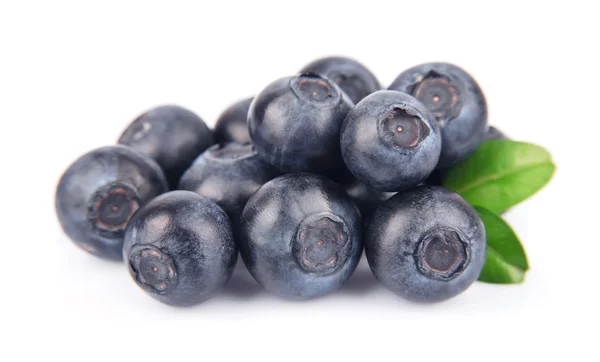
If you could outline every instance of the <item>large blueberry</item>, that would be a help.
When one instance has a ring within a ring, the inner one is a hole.
[[[55,202],[56,211],[63,230],[79,247],[97,256],[108,259],[120,260],[122,256],[123,235],[130,219],[137,209],[153,198],[167,191],[168,187],[162,171],[154,161],[125,146],[111,146],[94,150],[80,157],[65,171],[60,180],[56,191]]]
[[[446,168],[463,159],[476,150],[483,139],[487,128],[487,107],[485,98],[479,86],[471,76],[459,67],[446,63],[429,63],[413,67],[400,74],[388,89],[404,92],[412,95],[419,99],[434,115],[441,128],[442,138],[442,150],[439,162],[440,168]]]
[[[212,146],[201,155],[185,173],[181,179],[179,188],[183,190],[189,190],[205,196],[213,200],[227,212],[236,227],[241,213],[247,201],[263,184],[277,176],[279,172],[270,165],[262,160],[257,154],[253,146],[249,143],[243,144],[233,142]]]
[[[368,262],[376,278],[385,286],[406,299],[417,302],[439,302],[458,295],[470,286],[478,277],[484,264],[486,255],[486,235],[484,226],[476,211],[458,194],[440,187],[421,186],[405,192],[397,194],[388,200],[374,212],[368,224],[365,236],[365,249]]]
[[[134,281],[151,296],[164,303],[176,306],[190,306],[207,300],[229,281],[237,260],[237,250],[233,239],[230,221],[225,212],[212,201],[205,197],[188,191],[172,191],[157,197],[139,210],[132,218],[126,231],[122,253]]]
[[[171,188],[176,188],[179,179],[183,173],[198,156],[207,148],[214,143],[212,133],[202,119],[192,112],[179,106],[167,105],[149,110],[138,117],[128,126],[119,139],[118,143],[126,145],[154,159],[164,171]]]
[[[346,165],[353,175],[370,187],[382,191],[398,191],[415,186],[425,179],[436,167],[440,153],[441,143],[438,127],[433,116],[422,103],[412,96],[400,92],[383,90],[371,94],[357,104],[353,110],[348,113],[341,130],[341,144],[342,154]]]
[[[270,84],[254,99],[250,107],[248,117],[250,136],[260,156],[283,172],[312,172],[331,175],[344,168],[340,152],[339,135],[341,124],[353,104],[339,87],[327,79],[314,74],[302,74],[297,76],[282,78]]]
[[[224,111],[217,120],[214,129],[214,134],[216,142],[220,143],[229,142],[247,143],[251,141],[248,130],[247,117],[249,108],[253,98],[247,98],[233,104]]]
[[[326,294],[340,287],[350,276],[356,268],[362,251],[361,230],[361,218],[358,210],[348,195],[335,183],[323,177],[312,174],[302,173],[284,175],[268,182],[251,197],[243,211],[242,219],[240,251],[250,273],[265,289],[282,297],[292,299],[305,299]]]
[[[365,66],[353,59],[344,57],[326,57],[314,61],[304,67],[301,72],[313,72],[329,79],[336,83],[349,97],[355,104],[370,94],[381,89],[381,85],[373,74]]]

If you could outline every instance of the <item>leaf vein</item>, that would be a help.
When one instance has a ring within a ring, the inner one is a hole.
[[[491,181],[497,181],[520,172],[532,170],[538,167],[543,166],[552,165],[552,162],[548,161],[544,161],[544,162],[532,164],[528,165],[528,166],[516,168],[506,172],[497,173],[478,179],[474,182],[466,185],[459,189],[459,188],[454,190],[460,194],[465,193],[473,189],[483,185]]]

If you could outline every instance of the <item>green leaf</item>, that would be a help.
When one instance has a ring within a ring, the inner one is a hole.
[[[445,176],[444,186],[460,194],[472,204],[482,206],[499,214],[531,196],[541,189],[551,178],[555,170],[550,154],[543,148],[532,144],[507,140],[491,140],[483,143],[470,157],[451,168]]]
[[[482,271],[479,277],[480,281],[491,283],[506,284],[521,283],[524,279],[525,273],[529,268],[526,254],[517,236],[508,224],[498,215],[482,207],[475,207],[485,225],[487,238],[487,252],[486,261]]]

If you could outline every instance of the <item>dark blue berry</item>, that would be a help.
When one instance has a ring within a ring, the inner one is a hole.
[[[81,248],[97,256],[108,259],[120,260],[122,256],[123,237],[128,222],[137,209],[153,198],[167,191],[168,187],[162,171],[154,161],[125,146],[111,146],[94,150],[80,157],[67,169],[60,179],[56,192],[55,203],[57,215],[65,233]]]
[[[411,94],[420,100],[434,115],[441,129],[443,145],[438,167],[446,168],[465,158],[477,148],[484,138],[487,127],[487,107],[485,98],[480,88],[474,79],[459,67],[446,63],[429,63],[413,67],[400,74],[388,89]]]
[[[381,85],[372,73],[363,65],[353,59],[342,57],[328,57],[313,61],[302,69],[302,73],[312,72],[328,78],[339,86],[355,104],[370,94],[381,89]]]
[[[361,253],[361,218],[358,210],[349,197],[337,184],[323,177],[312,174],[301,173],[284,175],[268,182],[251,197],[242,213],[242,219],[240,251],[251,274],[265,289],[282,297],[292,299],[305,299],[324,295],[340,287],[350,276],[357,266]]]
[[[486,255],[486,235],[484,226],[476,211],[458,194],[440,187],[420,186],[392,197],[375,211],[368,224],[365,236],[365,249],[368,262],[376,278],[385,286],[406,299],[417,302],[439,302],[458,295],[470,286],[478,278],[484,264]]]
[[[433,116],[422,103],[412,96],[397,91],[378,91],[366,97],[347,115],[341,130],[341,144],[342,154],[346,165],[353,175],[370,187],[382,191],[398,191],[415,186],[428,177],[437,164],[441,147],[441,138]]]
[[[253,143],[262,158],[283,172],[312,172],[331,175],[343,170],[343,163],[340,152],[339,135],[341,124],[352,105],[346,95],[333,83],[327,79],[314,74],[302,74],[297,76],[282,78],[270,84],[255,98],[250,107],[248,118],[250,135]]]
[[[210,298],[227,283],[233,272],[237,259],[237,251],[232,235],[231,224],[225,212],[212,201],[205,197],[188,191],[172,191],[156,198],[140,209],[132,218],[127,229],[122,252],[130,273],[135,282],[152,297],[166,304],[177,306],[189,306],[200,303]]]
[[[263,184],[279,175],[278,171],[259,157],[251,143],[242,144],[233,142],[212,146],[201,155],[185,173],[181,179],[179,188],[183,190],[189,190],[210,198],[226,211],[232,220],[233,224],[237,226],[241,213],[247,201]]]
[[[168,105],[158,107],[150,110],[141,115],[132,122],[123,133],[118,142],[131,147],[137,151],[154,159],[164,171],[170,186],[173,190],[177,186],[179,179],[183,173],[202,152],[214,143],[212,133],[202,119],[192,112],[179,106]]]
[[[214,134],[216,142],[220,143],[231,142],[247,143],[251,141],[248,130],[247,117],[249,108],[253,98],[247,98],[233,104],[223,112],[216,122],[214,129]]]

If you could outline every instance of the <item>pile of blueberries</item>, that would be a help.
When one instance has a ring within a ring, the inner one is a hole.
[[[78,158],[61,177],[56,192],[56,212],[66,234],[81,248],[101,258],[124,260],[135,283],[153,297],[169,305],[190,306],[207,300],[228,282],[236,264],[239,252],[250,273],[266,290],[286,299],[305,299],[324,295],[338,289],[353,273],[364,250],[372,272],[381,283],[404,298],[417,302],[438,302],[460,294],[478,278],[486,258],[486,235],[484,225],[475,210],[460,195],[439,186],[444,170],[473,153],[484,139],[505,137],[487,124],[487,106],[482,91],[474,79],[462,69],[447,63],[422,64],[402,72],[385,91],[371,72],[357,61],[342,57],[327,57],[310,63],[296,75],[275,80],[256,96],[234,104],[220,116],[213,131],[195,114],[178,106],[159,106],[139,116],[127,127],[116,145],[96,149]]]

